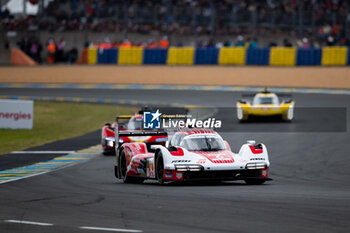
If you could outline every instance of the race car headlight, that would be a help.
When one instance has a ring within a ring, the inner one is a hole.
[[[246,165],[246,169],[263,169],[267,167],[267,164],[265,163],[261,163],[261,162],[259,163],[249,163]]]
[[[107,146],[112,147],[113,147],[113,143],[115,142],[112,141],[107,141]]]
[[[105,141],[107,146],[112,147],[114,146],[115,138],[111,137],[106,137]]]
[[[200,171],[204,169],[203,166],[199,165],[175,165],[176,172],[177,171]]]

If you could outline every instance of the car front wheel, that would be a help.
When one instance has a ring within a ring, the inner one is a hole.
[[[164,184],[164,162],[162,154],[159,152],[156,158],[156,177],[157,179],[160,184]]]
[[[120,170],[121,178],[122,178],[124,183],[143,183],[144,179],[143,178],[128,176],[127,173],[127,162],[124,150],[121,151],[120,160]]]

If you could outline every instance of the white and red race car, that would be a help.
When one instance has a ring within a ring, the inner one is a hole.
[[[222,139],[220,135],[214,131],[209,129],[184,129],[175,133],[167,147],[160,145],[151,145],[151,151],[147,150],[146,144],[141,142],[125,143],[119,147],[117,155],[117,162],[115,166],[115,176],[127,183],[141,183],[147,179],[155,179],[161,184],[172,181],[220,180],[243,180],[248,184],[261,184],[268,180],[272,180],[268,176],[268,171],[270,164],[266,147],[263,143],[256,144],[252,139],[242,146],[238,153],[232,152],[228,143]]]

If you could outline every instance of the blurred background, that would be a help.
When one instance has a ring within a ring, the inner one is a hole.
[[[10,48],[18,48],[38,63],[77,63],[80,57],[80,63],[89,63],[87,54],[85,60],[82,58],[83,48],[111,49],[137,47],[148,49],[166,49],[172,46],[180,47],[209,48],[236,47],[253,48],[289,47],[306,49],[321,48],[327,46],[350,46],[349,33],[350,19],[349,2],[344,0],[203,0],[58,0],[0,0],[1,9],[0,16],[1,47],[0,64],[10,64]],[[98,52],[94,63],[99,63]]]

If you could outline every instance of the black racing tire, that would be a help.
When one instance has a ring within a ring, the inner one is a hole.
[[[127,173],[127,163],[124,150],[123,149],[120,153],[120,160],[119,164],[120,170],[121,179],[122,179],[124,183],[132,183],[136,184],[143,183],[144,179],[143,178],[128,176]]]
[[[103,155],[107,156],[110,155],[115,155],[115,151],[111,150],[109,151],[103,151]]]
[[[246,182],[245,183],[248,185],[260,185],[264,183],[265,183],[266,180],[254,179],[248,179],[244,181]]]
[[[164,184],[164,162],[163,157],[160,151],[159,153],[158,151],[155,162],[155,167],[156,177],[160,185]]]
[[[292,117],[292,119],[288,119],[288,116],[282,115],[282,121],[286,122],[287,123],[291,123],[293,119]]]
[[[118,166],[115,165],[114,168],[114,174],[116,178],[119,178],[118,174],[119,170],[118,171]]]
[[[127,163],[124,150],[122,150],[120,151],[119,162],[118,166],[119,170],[120,178],[125,182],[126,178],[125,180],[127,168]]]
[[[239,123],[247,123],[248,122],[250,117],[249,116],[248,114],[243,114],[243,118],[239,120]]]

